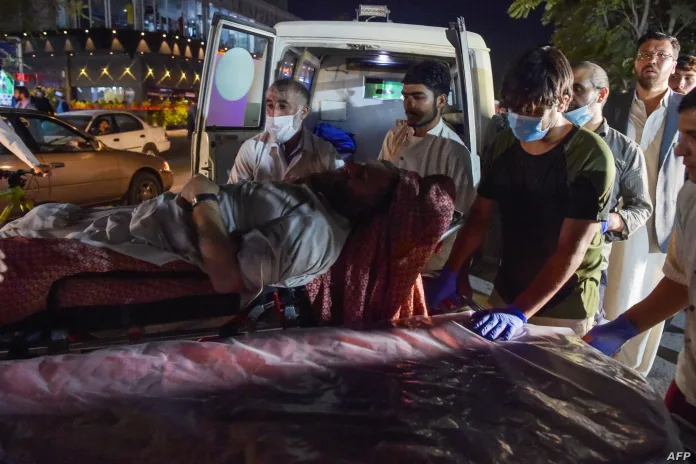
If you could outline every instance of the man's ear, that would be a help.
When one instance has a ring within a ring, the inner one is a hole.
[[[304,120],[308,117],[310,110],[308,105],[303,105],[301,112],[301,119]]]
[[[447,95],[442,94],[437,97],[437,106],[441,111],[447,104]]]
[[[557,111],[561,113],[565,113],[567,110],[569,106],[572,99],[569,95],[563,95],[557,108]]]
[[[600,89],[598,94],[597,103],[601,104],[605,102],[608,98],[610,93],[608,88],[603,88],[601,89]]]

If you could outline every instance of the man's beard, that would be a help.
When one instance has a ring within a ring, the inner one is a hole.
[[[647,90],[651,90],[656,87],[660,80],[661,76],[659,70],[652,68],[656,73],[653,75],[645,75],[643,74],[646,68],[643,68],[639,74],[637,74],[637,81],[641,87]]]
[[[415,128],[417,127],[421,127],[429,125],[432,122],[438,117],[437,104],[437,100],[435,100],[431,109],[431,113],[427,115],[427,117],[412,125],[410,126]]]

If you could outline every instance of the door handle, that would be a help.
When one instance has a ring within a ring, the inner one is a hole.
[[[64,168],[65,166],[66,165],[62,162],[53,162],[55,163],[50,163],[49,165],[51,169]]]
[[[113,138],[113,142],[118,142],[121,140],[119,138],[115,138],[114,140]]]
[[[141,134],[140,137],[140,138],[144,138],[147,136],[145,134]]]

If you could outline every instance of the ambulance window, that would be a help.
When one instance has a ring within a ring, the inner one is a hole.
[[[212,80],[210,84],[206,118],[206,126],[260,128],[261,114],[263,108],[264,90],[266,86],[266,72],[269,58],[269,39],[246,32],[224,27],[221,32],[213,67]]]
[[[315,66],[308,62],[304,61],[296,74],[296,79],[306,87],[308,91],[311,91],[311,88],[316,70]]]
[[[365,77],[364,94],[365,99],[397,100],[403,99],[402,98],[403,83],[399,81],[388,80],[379,78]]]
[[[292,78],[295,73],[298,59],[297,55],[291,52],[287,52],[285,55],[278,72],[278,79],[287,78]]]

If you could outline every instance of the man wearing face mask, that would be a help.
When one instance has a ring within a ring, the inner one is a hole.
[[[594,316],[598,309],[601,254],[603,244],[600,223],[608,219],[608,204],[615,177],[614,163],[610,150],[600,137],[569,122],[563,115],[571,99],[573,76],[570,64],[560,51],[550,46],[528,50],[514,62],[504,78],[501,94],[503,105],[508,108],[510,128],[496,136],[484,159],[478,193],[465,227],[459,236],[445,268],[426,290],[429,306],[438,308],[444,300],[461,295],[471,298],[472,292],[468,277],[468,269],[472,256],[481,245],[495,206],[499,207],[502,226],[502,258],[490,303],[494,309],[477,312],[472,318],[470,329],[491,340],[508,340],[521,330],[525,323],[570,328],[582,337],[594,324]]]
[[[635,89],[631,89],[628,93],[610,98],[604,112],[609,125],[636,142],[645,154],[649,192],[654,211],[645,226],[638,229],[625,242],[614,244],[608,270],[608,285],[605,293],[604,306],[608,319],[614,319],[651,293],[663,276],[663,268],[669,241],[674,225],[676,213],[677,195],[685,181],[685,167],[675,154],[675,148],[679,139],[678,124],[678,108],[683,96],[669,89],[669,77],[674,73],[680,48],[677,39],[658,32],[649,32],[638,41],[638,47],[634,63],[634,73],[637,80]],[[656,356],[664,325],[660,324],[630,341],[617,357],[622,362],[647,377]]]
[[[607,271],[612,242],[626,240],[628,236],[645,224],[653,211],[649,193],[644,155],[639,146],[633,141],[609,126],[603,115],[603,109],[609,96],[609,79],[604,69],[592,62],[584,61],[573,65],[574,82],[573,87],[573,99],[565,116],[572,123],[595,133],[605,141],[611,150],[615,160],[616,176],[609,205],[611,213],[605,227],[605,244],[602,255],[602,274],[600,284],[600,305],[597,320],[601,320],[605,315],[603,309],[603,297],[607,284]],[[628,269],[623,272],[628,274],[634,270]]]
[[[403,88],[404,108],[407,119],[407,125],[398,126],[389,131],[383,143],[379,159],[390,161],[399,168],[415,172],[423,176],[441,174],[452,178],[456,187],[455,209],[466,214],[475,197],[474,183],[478,178],[478,156],[473,170],[472,157],[459,136],[445,124],[441,116],[450,90],[450,71],[444,64],[434,61],[424,61],[411,67],[403,79]],[[446,241],[438,254],[433,255],[427,266],[427,270],[441,269],[448,257],[454,241],[454,237]]]
[[[291,79],[279,79],[266,92],[266,131],[248,140],[241,146],[230,174],[229,183],[236,183],[243,180],[256,181],[281,181],[287,179],[304,177],[312,174],[335,169],[344,166],[334,147],[329,143],[317,137],[303,127],[303,122],[309,113],[309,91],[300,83]]]

